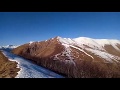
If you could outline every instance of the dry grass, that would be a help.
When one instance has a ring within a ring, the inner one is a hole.
[[[0,78],[14,78],[17,74],[17,72],[21,69],[17,68],[17,63],[13,61],[9,61],[2,53],[1,51],[0,54]]]

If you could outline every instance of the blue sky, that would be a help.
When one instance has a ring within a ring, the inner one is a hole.
[[[67,38],[87,37],[93,38],[97,38],[116,39],[120,39],[120,12],[0,12],[0,45],[6,45],[11,44],[18,45],[26,43],[30,41],[39,41],[44,40],[57,36],[59,36]]]

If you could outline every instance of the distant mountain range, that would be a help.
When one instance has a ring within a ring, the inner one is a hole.
[[[27,43],[23,45],[16,47],[12,50],[13,53],[23,57],[31,60],[35,62],[36,64],[41,65],[52,70],[65,75],[68,77],[77,78],[102,78],[100,77],[109,78],[113,78],[120,77],[120,42],[119,40],[109,39],[94,39],[86,37],[81,37],[72,39],[70,38],[63,38],[58,36],[56,37],[48,40],[37,42],[33,42]],[[7,46],[10,47],[15,47],[13,46]]]
[[[4,46],[0,46],[0,49],[12,49],[18,47],[17,45],[8,45]]]

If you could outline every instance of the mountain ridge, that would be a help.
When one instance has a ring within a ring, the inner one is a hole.
[[[59,36],[53,38],[51,38],[47,40],[38,42],[34,42],[25,44],[13,49],[13,53],[19,55],[23,57],[34,61],[38,64],[48,68],[55,71],[65,74],[69,77],[120,77],[120,73],[118,68],[120,67],[119,62],[120,64],[120,42],[119,40],[107,39],[94,39],[86,37],[81,37],[72,39],[70,38],[63,38]],[[110,68],[114,69],[110,71]]]
[[[0,49],[11,49],[16,48],[20,45],[8,45],[4,46],[0,46]]]

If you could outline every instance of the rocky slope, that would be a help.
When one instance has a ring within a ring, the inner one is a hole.
[[[9,61],[3,54],[0,50],[0,78],[14,78],[17,74],[17,72],[21,69],[17,68],[17,63],[13,61]]]
[[[68,77],[79,78],[102,78],[100,77],[109,78],[115,78],[120,77],[120,41],[118,40],[99,39],[94,39],[85,37],[81,37],[73,39],[67,38],[56,37],[45,41],[37,42],[31,42],[20,46],[16,48],[12,51],[13,53],[19,55],[23,57],[31,60],[38,64],[57,72],[67,75]]]

